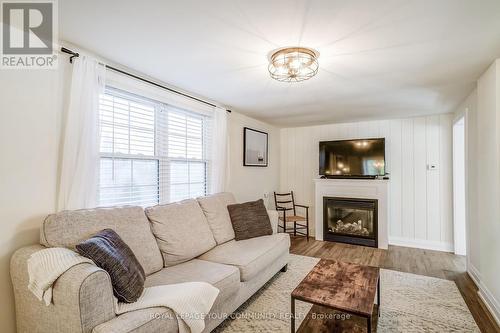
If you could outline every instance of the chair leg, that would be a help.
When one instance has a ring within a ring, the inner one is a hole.
[[[307,243],[309,240],[309,215],[308,211],[310,210],[306,209],[306,233]]]
[[[308,242],[309,240],[309,222],[307,218],[306,223],[306,236]]]
[[[294,222],[294,236],[296,236],[296,222]]]
[[[283,232],[286,233],[287,231],[286,226],[287,228],[286,219],[286,211],[283,211]]]

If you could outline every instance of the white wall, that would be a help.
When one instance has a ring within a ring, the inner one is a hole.
[[[466,255],[466,197],[465,174],[465,122],[464,118],[459,118],[453,125],[453,197],[453,213],[454,245],[454,253],[460,255]]]
[[[478,80],[477,90],[472,93],[462,104],[456,113],[466,113],[466,137],[467,145],[466,156],[467,192],[468,240],[469,246],[468,271],[479,287],[479,294],[494,315],[500,325],[500,243],[498,239],[500,232],[500,93],[500,60],[496,60]]]
[[[480,244],[477,240],[479,239],[478,208],[477,209],[478,189],[477,179],[478,169],[478,163],[474,162],[478,160],[477,143],[477,89],[475,89],[460,105],[455,112],[455,120],[465,115],[465,171],[466,213],[467,265],[470,269],[472,261],[478,269],[480,264]]]
[[[312,179],[318,177],[318,163],[319,159],[318,142],[324,140],[386,137],[386,158],[387,170],[390,174],[389,242],[393,244],[451,251],[453,247],[452,212],[452,156],[451,152],[452,128],[452,114],[414,118],[348,123],[281,129],[281,167],[280,190],[294,190],[298,201],[313,207],[314,203],[314,189]],[[438,169],[431,171],[427,170],[427,164],[436,164]],[[311,228],[313,233],[314,223],[310,223]]]
[[[39,239],[39,226],[44,217],[55,210],[60,126],[63,100],[62,93],[61,76],[64,72],[65,64],[60,64],[60,70],[1,70],[0,79],[0,227],[0,297],[1,301],[0,321],[3,332],[15,332],[14,302],[9,271],[10,257],[15,250],[25,245],[37,243]]]
[[[279,166],[280,162],[279,153],[280,146],[279,142],[280,138],[280,134],[279,129],[273,126],[238,113],[233,111],[228,116],[229,150],[229,182],[226,190],[234,193],[238,201],[241,202],[263,198],[266,192],[271,198],[273,191],[278,190],[279,184]],[[243,127],[248,127],[269,133],[268,140],[269,144],[268,167],[253,167],[243,166]],[[269,200],[272,206],[273,202]]]

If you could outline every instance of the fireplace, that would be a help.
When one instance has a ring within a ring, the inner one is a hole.
[[[379,200],[373,199],[346,198],[342,197],[323,197],[323,238],[324,240],[375,247],[378,247],[378,214],[377,209]]]

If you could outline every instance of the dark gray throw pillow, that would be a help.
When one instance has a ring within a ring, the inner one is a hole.
[[[265,206],[262,199],[260,200],[238,204],[228,205],[227,207],[235,234],[235,239],[238,241],[261,236],[270,235],[272,234],[272,226]]]
[[[136,301],[141,295],[144,289],[144,284],[146,276],[143,268],[132,251],[116,232],[110,229],[106,229],[101,231],[89,239],[82,242],[76,246],[77,251],[83,256],[89,258],[99,267],[107,271],[111,278],[114,294],[120,301],[130,303]]]

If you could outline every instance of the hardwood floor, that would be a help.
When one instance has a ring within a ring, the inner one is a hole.
[[[389,250],[384,250],[360,246],[338,243],[318,241],[310,239],[308,243],[304,237],[292,237],[291,253],[300,255],[337,260],[365,265],[375,266],[383,268],[450,280],[455,282],[475,320],[482,333],[499,333],[500,329],[477,295],[477,287],[466,272],[466,264],[465,257],[444,252],[410,248],[394,246],[389,246]],[[312,328],[304,331],[315,331]]]

